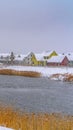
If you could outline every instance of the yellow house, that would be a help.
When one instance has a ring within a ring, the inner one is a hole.
[[[32,60],[31,65],[34,66],[45,66],[46,64],[46,62],[41,54],[36,54],[32,53],[31,62]]]
[[[42,54],[35,54],[35,58],[37,62],[37,65],[40,66],[45,66],[46,65],[46,61],[43,56]]]
[[[57,56],[59,55],[55,52],[57,51],[47,51],[43,53],[44,57],[45,60],[49,59],[53,56]]]
[[[34,55],[34,52],[31,60],[32,60],[32,65],[37,66],[46,66],[47,59],[51,58],[53,56],[57,56],[58,54],[54,51],[45,51],[45,52],[38,54],[35,53]]]
[[[38,66],[38,62],[35,56],[35,54],[33,54],[31,59],[33,67],[34,66]]]

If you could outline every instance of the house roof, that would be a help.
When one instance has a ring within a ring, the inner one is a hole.
[[[41,54],[44,56],[49,56],[55,51],[51,50],[52,51],[47,50],[49,51],[45,51]]]
[[[23,54],[19,55],[15,55],[15,60],[20,61],[21,61],[27,56]]]
[[[55,51],[44,51],[44,52],[37,54],[39,53],[35,53],[35,56],[37,60],[41,61],[45,60],[44,57],[45,56],[49,56]]]
[[[1,56],[5,57],[10,56],[10,53],[0,53],[0,58]]]
[[[60,55],[67,56],[67,57],[69,61],[73,61],[73,53],[72,52],[70,53],[58,54]]]
[[[54,56],[47,60],[47,63],[61,63],[66,56],[60,55],[58,56]]]
[[[70,56],[67,56],[69,61],[73,61],[73,56],[72,55],[68,55]]]
[[[73,53],[67,53],[66,56],[67,56],[69,61],[73,61]]]
[[[36,59],[39,61],[43,61],[44,59],[42,54],[35,54]]]

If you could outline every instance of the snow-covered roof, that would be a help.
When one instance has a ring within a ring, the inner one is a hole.
[[[54,63],[61,63],[65,57],[64,55],[60,55],[58,56],[54,56],[47,60],[47,63],[51,63],[49,62]]]
[[[10,56],[10,53],[0,53],[0,58],[1,56],[5,57]]]
[[[52,50],[50,51],[45,51],[41,54],[44,56],[48,56],[50,55],[55,51]]]
[[[37,54],[39,53],[35,53],[35,56],[37,60],[42,61],[44,60],[44,56],[48,56],[54,52],[52,51],[44,51],[44,52]]]
[[[27,56],[23,54],[19,55],[15,55],[15,60],[20,61],[21,61]]]
[[[25,55],[28,56],[32,54],[35,54],[33,52],[29,52]]]
[[[43,61],[44,59],[42,54],[35,54],[36,59],[39,61]]]
[[[73,61],[73,53],[67,53],[66,56],[67,56],[69,61]]]
[[[67,57],[69,61],[73,61],[73,56],[71,55],[67,56]]]
[[[62,56],[67,56],[67,57],[69,61],[73,61],[73,53],[65,53],[61,54],[58,55]]]

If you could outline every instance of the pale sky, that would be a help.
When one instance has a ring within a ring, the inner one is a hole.
[[[73,0],[1,0],[0,3],[0,53],[3,52],[9,52],[13,51],[17,53],[27,53],[32,51],[33,52],[40,52],[48,50],[55,50],[58,52],[73,52]]]

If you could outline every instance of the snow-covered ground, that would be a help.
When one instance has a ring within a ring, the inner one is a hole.
[[[9,128],[8,128],[0,126],[0,130],[14,130]]]
[[[20,71],[31,71],[40,72],[41,73],[43,77],[48,77],[54,74],[64,74],[68,73],[69,74],[73,74],[73,68],[71,67],[40,67],[26,66],[7,66],[5,67],[0,68],[3,69],[10,69]]]

